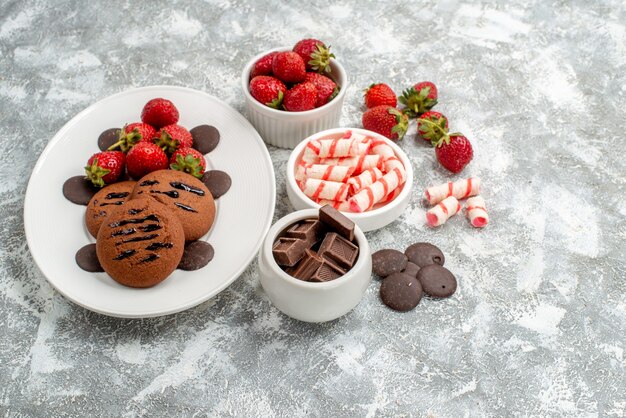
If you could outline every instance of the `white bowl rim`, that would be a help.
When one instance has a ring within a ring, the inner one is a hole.
[[[346,128],[333,128],[319,132],[308,137],[303,140],[292,150],[287,163],[287,187],[291,187],[297,196],[309,202],[313,206],[313,210],[322,206],[312,200],[302,192],[295,179],[295,168],[296,160],[308,142],[317,139],[334,134],[348,131],[352,131],[363,135],[376,137],[383,140],[392,147],[396,155],[404,164],[407,175],[407,179],[400,194],[391,201],[380,207],[372,210],[359,213],[355,212],[343,212],[356,222],[360,220],[367,219],[377,216],[392,210],[402,202],[411,191],[413,182],[413,169],[410,161],[406,153],[395,143],[391,140],[375,132],[366,129],[345,127]]]
[[[268,259],[268,266],[277,277],[289,283],[306,289],[323,290],[329,290],[337,287],[350,280],[354,280],[363,266],[367,262],[366,258],[371,256],[369,253],[369,244],[362,230],[355,223],[355,237],[359,246],[359,254],[356,262],[348,272],[339,278],[326,282],[310,282],[297,279],[286,273],[276,262],[272,253],[272,247],[278,234],[288,226],[296,222],[304,219],[317,218],[319,213],[319,209],[302,209],[288,214],[274,223],[267,234],[261,250]],[[364,247],[367,251],[367,256],[362,250]]]
[[[321,107],[305,111],[296,111],[292,112],[283,110],[274,109],[264,105],[256,100],[250,93],[248,88],[251,69],[254,64],[258,60],[264,56],[272,52],[287,51],[293,50],[286,46],[271,49],[256,55],[245,64],[241,79],[241,86],[244,93],[249,102],[253,103],[258,109],[262,109],[270,115],[275,116],[279,116],[287,118],[295,118],[305,116],[313,116],[319,113],[323,113],[329,110],[333,104],[341,102],[341,99],[345,96],[349,83],[347,75],[344,68],[339,61],[331,57],[331,62],[339,71],[336,83],[341,86],[339,92],[335,98]]]

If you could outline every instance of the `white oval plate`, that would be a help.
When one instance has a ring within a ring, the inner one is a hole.
[[[31,174],[25,198],[24,217],[26,237],[33,258],[51,285],[67,298],[79,305],[99,313],[119,317],[138,318],[159,316],[182,311],[204,302],[224,289],[238,277],[250,263],[257,252],[270,226],[274,211],[276,190],[273,166],[267,149],[259,135],[248,121],[234,109],[212,96],[192,89],[170,86],[153,86],[129,90],[103,99],[78,114],[57,133],[44,150]],[[202,269],[190,272],[177,270],[168,278],[156,286],[146,289],[136,289],[123,286],[113,280],[105,273],[90,273],[79,268],[75,261],[75,252],[86,244],[95,242],[84,225],[85,206],[73,204],[62,195],[62,186],[68,178],[81,174],[88,158],[98,151],[97,140],[100,133],[106,129],[138,121],[144,104],[154,97],[164,97],[174,102],[180,113],[180,124],[190,129],[201,124],[213,125],[220,131],[221,137],[218,147],[206,156],[207,169],[217,169],[227,172],[232,179],[232,187],[225,195],[216,200],[217,209],[215,222],[208,234],[202,238],[214,247],[215,255],[212,261]]]

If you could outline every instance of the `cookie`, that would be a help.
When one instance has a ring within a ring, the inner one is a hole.
[[[185,241],[182,223],[170,208],[154,199],[148,198],[138,198],[127,201],[124,205],[113,207],[97,234],[96,251],[98,259],[103,269],[116,281],[127,286],[141,288],[154,286],[169,276],[179,264],[183,254]]]
[[[421,283],[424,293],[430,296],[438,298],[443,298],[448,297],[455,293],[457,286],[457,282],[455,276],[448,270],[444,267],[435,264],[431,264],[421,268],[417,274],[417,278]]]
[[[408,258],[405,254],[397,250],[391,249],[382,249],[372,254],[372,268],[374,273],[383,278],[384,278],[394,273],[400,272],[406,267]]]
[[[380,297],[384,304],[393,309],[399,311],[408,311],[416,307],[420,302],[422,295],[422,287],[419,281],[415,278],[409,275],[402,273],[394,273],[386,278],[382,283],[380,290]]]
[[[420,242],[413,244],[406,249],[405,253],[409,261],[415,264],[421,268],[427,265],[434,264],[443,265],[445,261],[444,255],[439,248],[429,243]]]
[[[173,170],[159,170],[146,175],[139,180],[135,186],[132,195],[132,199],[144,196],[149,196],[166,205],[177,215],[182,222],[186,241],[194,241],[206,234],[212,226],[215,216],[215,203],[212,195],[205,185],[198,179],[184,172]]]
[[[123,204],[129,199],[135,185],[136,181],[122,181],[122,182],[111,184],[99,190],[90,200],[87,206],[85,217],[85,221],[88,231],[93,237],[97,237],[98,231],[102,223],[112,208]]]

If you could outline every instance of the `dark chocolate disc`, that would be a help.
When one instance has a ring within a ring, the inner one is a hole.
[[[406,255],[399,251],[394,249],[382,249],[372,254],[372,268],[374,273],[383,278],[395,273],[401,272],[406,267],[408,259]]]
[[[185,247],[182,258],[177,268],[183,270],[190,271],[199,269],[207,265],[212,259],[214,255],[214,249],[209,243],[202,241],[194,241],[187,244]]]
[[[439,248],[429,243],[420,242],[413,244],[406,249],[405,253],[409,261],[415,264],[421,268],[421,267],[432,264],[444,265],[445,259],[444,255]]]
[[[96,250],[96,244],[89,244],[84,246],[78,250],[75,256],[75,260],[79,267],[84,270],[90,272],[105,272],[101,265],[97,257]]]
[[[399,311],[408,311],[416,307],[422,298],[422,287],[419,281],[415,278],[409,275],[401,273],[394,273],[386,278],[382,283],[380,290],[380,295],[384,304],[393,309]]]
[[[214,199],[218,198],[225,194],[230,188],[232,183],[230,176],[226,173],[222,171],[218,170],[211,170],[204,173],[201,180],[210,191]]]
[[[105,151],[119,140],[120,128],[111,128],[106,130],[101,133],[98,139],[98,146],[101,151]]]
[[[213,126],[207,125],[201,125],[197,126],[190,130],[193,139],[193,143],[192,147],[197,150],[202,154],[206,154],[210,152],[215,149],[219,142],[220,138],[220,134],[217,128]]]
[[[412,262],[408,262],[406,266],[401,272],[412,276],[413,277],[417,277],[417,274],[420,269],[420,267]]]
[[[435,264],[431,264],[420,269],[417,275],[417,278],[421,283],[424,293],[430,296],[440,298],[448,297],[455,293],[457,287],[457,283],[456,279],[452,273],[444,267]]]
[[[74,176],[65,181],[63,185],[63,194],[67,199],[73,203],[81,205],[87,205],[93,196],[100,190],[97,188],[84,176]]]

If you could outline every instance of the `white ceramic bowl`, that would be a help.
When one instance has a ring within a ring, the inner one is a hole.
[[[331,59],[331,72],[329,76],[341,87],[337,96],[324,106],[311,110],[299,112],[290,112],[271,108],[259,102],[253,98],[249,91],[249,76],[254,63],[266,54],[276,51],[290,51],[290,48],[283,47],[266,51],[254,57],[245,65],[241,78],[241,85],[245,100],[247,118],[257,130],[266,143],[279,147],[292,149],[304,138],[316,132],[338,126],[346,90],[348,86],[348,81],[346,73],[342,65],[336,59]]]
[[[392,147],[397,157],[403,162],[407,175],[407,179],[400,194],[393,200],[363,213],[341,212],[355,222],[363,231],[367,232],[381,228],[392,222],[402,214],[406,209],[410,200],[410,194],[413,183],[413,171],[410,161],[405,153],[394,142],[379,134],[368,130],[356,128],[336,128],[317,133],[303,140],[292,152],[287,163],[286,182],[287,193],[290,201],[296,210],[311,208],[319,208],[320,206],[304,194],[298,186],[295,176],[297,162],[302,156],[304,148],[309,141],[333,136],[337,137],[349,130],[360,134],[374,137],[383,140]]]
[[[291,213],[277,221],[270,229],[261,247],[259,254],[259,270],[261,284],[273,304],[283,313],[293,318],[307,322],[323,322],[333,320],[344,315],[353,309],[360,301],[372,278],[372,265],[370,249],[367,241],[359,226],[355,227],[355,238],[359,248],[359,254],[355,264],[344,276],[328,282],[306,282],[292,277],[283,271],[276,262],[272,253],[272,247],[278,235],[288,227],[300,220],[318,217],[319,210],[309,209]]]

